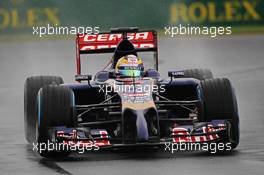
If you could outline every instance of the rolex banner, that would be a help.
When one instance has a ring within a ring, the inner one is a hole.
[[[71,0],[0,0],[0,36],[13,35],[31,35],[33,31],[33,27],[45,26],[49,25],[54,26],[64,26],[68,27],[75,26],[92,27],[101,30],[107,30],[112,27],[135,26],[142,28],[152,28],[163,31],[165,26],[172,26],[181,24],[185,25],[204,26],[230,26],[237,29],[253,30],[257,32],[263,31],[264,21],[264,0],[241,0],[237,1],[225,0],[199,0],[170,0],[162,1],[144,0],[146,1],[136,0],[131,1],[125,0],[116,0],[112,1],[106,0],[99,1],[89,0],[79,0],[77,1]]]

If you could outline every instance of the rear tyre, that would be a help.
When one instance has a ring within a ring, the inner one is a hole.
[[[70,127],[74,127],[77,125],[77,121],[75,113],[75,107],[74,96],[73,91],[69,88],[65,86],[49,85],[50,86],[45,86],[39,91],[38,98],[38,128],[37,132],[38,144],[47,144],[47,142],[53,143],[56,141],[51,139],[48,133],[49,127],[62,126]],[[70,153],[69,150],[43,150],[45,151],[39,152],[41,156],[45,157],[62,156],[66,156]]]
[[[216,78],[218,79],[214,79],[206,80],[201,82],[202,87],[204,96],[204,106],[205,120],[208,121],[219,119],[229,120],[231,125],[229,133],[229,137],[228,139],[231,144],[232,149],[236,148],[239,143],[239,120],[238,107],[235,93],[230,81],[228,79],[224,78]]]
[[[184,71],[184,77],[189,78],[194,78],[200,80],[212,79],[213,77],[213,76],[212,72],[208,69],[187,69],[185,70]]]
[[[37,114],[36,100],[38,92],[40,88],[46,85],[53,84],[62,84],[64,83],[62,78],[61,77],[53,76],[33,76],[35,77],[30,77],[26,79],[24,86],[24,120],[25,136],[28,143],[32,143],[37,140],[36,139],[35,130],[36,132]]]

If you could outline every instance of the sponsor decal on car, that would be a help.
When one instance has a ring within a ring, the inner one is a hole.
[[[108,33],[104,34],[87,34],[85,35],[81,34],[79,35],[79,39],[80,47],[79,45],[80,50],[92,50],[110,48],[116,48],[118,43],[122,40],[122,34],[113,34]],[[131,41],[135,48],[154,48],[155,46],[153,33],[151,32],[141,32],[137,33],[128,33],[127,35],[127,39]]]
[[[206,127],[207,126],[202,127],[202,128],[199,133],[205,135],[201,135],[197,136],[193,135],[192,134],[189,128],[183,127],[177,127],[173,128],[172,133],[173,138],[173,142],[177,143],[184,142],[203,142],[212,141],[216,140],[220,138],[220,136],[216,133],[214,132],[225,130],[225,129],[222,125],[217,128],[217,129],[212,126],[213,125],[209,125]]]

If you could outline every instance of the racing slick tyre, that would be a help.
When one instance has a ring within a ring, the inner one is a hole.
[[[48,146],[48,142],[55,143],[55,140],[51,140],[54,138],[50,138],[50,134],[48,132],[50,127],[62,126],[71,127],[75,127],[77,124],[77,120],[76,118],[74,96],[73,91],[69,88],[65,86],[51,85],[47,86],[44,86],[39,92],[37,100],[38,108],[38,128],[36,131],[37,133],[38,145],[46,144],[46,149],[43,149],[41,153],[39,149],[40,155],[44,157],[62,156],[66,156],[70,153],[69,150],[55,150],[57,149],[51,150],[47,149],[49,145]]]
[[[236,148],[239,143],[239,120],[238,107],[235,93],[231,83],[228,79],[224,78],[216,78],[218,79],[213,79],[202,81],[201,80],[201,84],[203,89],[204,99],[204,109],[205,119],[206,121],[217,120],[217,119],[222,120],[229,120],[231,125],[229,132],[229,137],[228,139],[231,144],[232,149]]]
[[[36,132],[37,113],[36,100],[38,92],[40,88],[46,85],[53,84],[62,84],[64,83],[62,78],[57,76],[34,76],[26,79],[24,86],[24,114],[25,136],[28,143],[32,143],[32,142],[36,141],[35,130]]]
[[[185,70],[184,71],[184,77],[189,78],[194,78],[200,80],[212,79],[213,77],[213,76],[212,72],[208,69],[187,69]]]

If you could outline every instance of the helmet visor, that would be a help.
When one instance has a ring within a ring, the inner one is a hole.
[[[139,70],[119,70],[119,72],[121,76],[134,77],[139,77],[141,75],[141,71]]]

